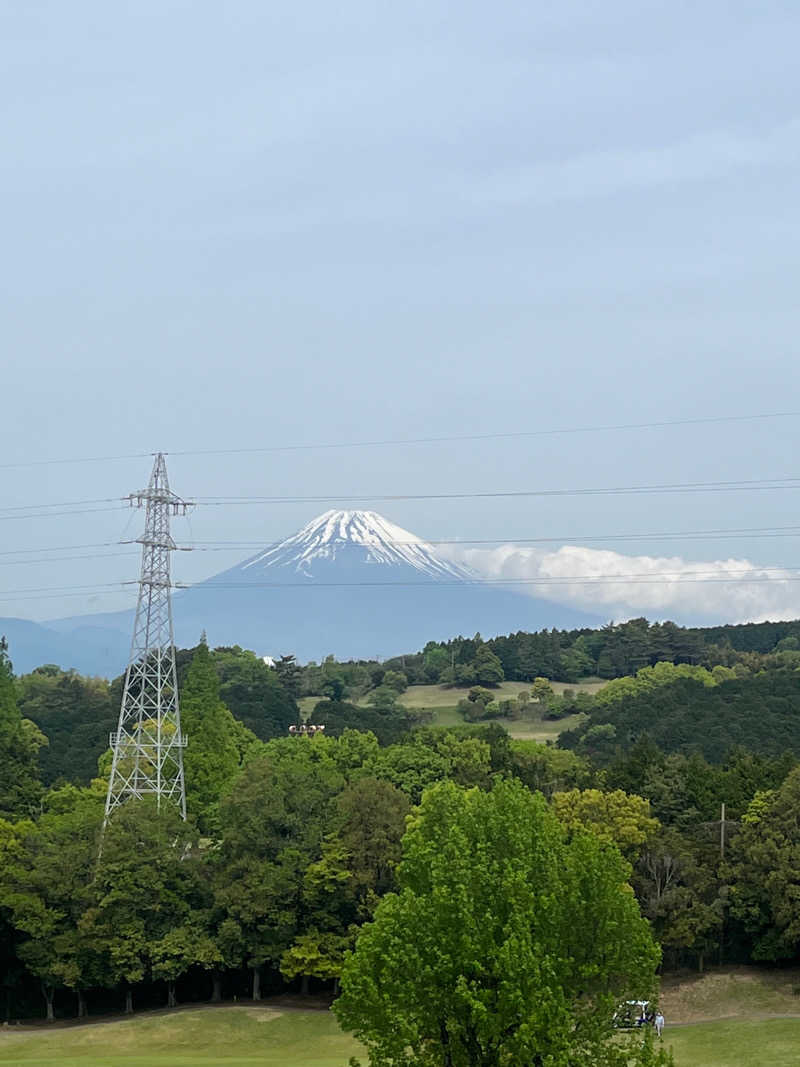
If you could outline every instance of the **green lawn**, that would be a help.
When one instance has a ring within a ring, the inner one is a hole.
[[[774,1018],[754,1021],[730,1020],[678,1026],[665,1030],[664,1043],[673,1049],[676,1067],[796,1067],[800,1060],[800,1018]]]
[[[12,1027],[0,1029],[0,1064],[35,1064],[39,1067],[80,1067],[88,1063],[96,1067],[171,1067],[230,1065],[258,1065],[262,1067],[345,1067],[349,1058],[363,1051],[356,1041],[341,1032],[331,1011],[284,1010],[258,1005],[227,1006],[192,1008],[170,1013],[153,1013],[123,1020],[49,1029],[40,1027],[19,1032]]]
[[[265,1005],[227,1005],[145,1014],[129,1019],[70,1026],[38,1027],[19,1031],[12,1027],[0,1029],[0,1064],[38,1065],[42,1067],[176,1067],[230,1065],[257,1067],[345,1067],[350,1056],[364,1053],[358,1044],[340,1031],[330,1011],[285,1010]],[[676,1067],[795,1067],[800,1061],[800,1017],[733,1019],[667,1026],[664,1043],[674,1051]]]
[[[469,687],[445,688],[439,685],[415,685],[409,687],[400,697],[400,702],[410,708],[423,708],[427,709],[439,707],[454,706],[462,699],[467,699]],[[530,683],[507,681],[491,691],[495,700],[516,699],[521,691],[530,691]],[[588,679],[580,683],[571,684],[556,682],[551,683],[553,690],[560,694],[565,689],[593,693],[607,684],[601,679]]]

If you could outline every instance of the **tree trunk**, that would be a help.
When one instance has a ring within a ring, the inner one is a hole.
[[[77,1002],[77,1017],[80,1019],[88,1016],[87,1004],[82,989],[76,990]]]
[[[214,1003],[220,1003],[222,999],[221,977],[218,972],[214,972],[212,979],[213,984],[212,987],[212,992],[211,1001]]]
[[[133,1005],[133,995],[132,990],[129,986],[126,991],[125,1014],[133,1014],[134,1010]]]
[[[175,1008],[177,1005],[177,1001],[175,993],[175,984],[173,980],[168,983],[167,993],[168,991],[167,1004],[168,1008]]]
[[[307,996],[309,992],[309,975],[302,975],[301,980],[301,995]]]
[[[54,1022],[55,1018],[54,1013],[54,988],[43,983],[42,986],[42,992],[46,1001],[46,1020],[49,1022]]]
[[[700,952],[698,955],[698,972],[703,974],[704,966],[704,953]]]
[[[255,1001],[261,1001],[261,970],[260,966],[253,967],[252,998]]]

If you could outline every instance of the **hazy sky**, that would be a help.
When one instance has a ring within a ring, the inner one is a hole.
[[[305,2],[138,0],[137,4],[8,0],[0,7],[2,141],[2,463],[168,451],[173,487],[186,496],[329,494],[330,502],[200,507],[174,531],[183,540],[271,542],[347,495],[562,488],[797,476],[798,418],[397,447],[179,456],[189,451],[538,430],[800,410],[797,295],[800,252],[800,7],[794,2],[606,0],[549,4]],[[605,544],[592,536],[798,525],[798,490],[709,494],[375,502],[373,507],[404,527],[429,538],[579,537],[581,545],[657,560],[602,560],[588,552],[565,558],[568,572],[675,570],[662,556],[705,562],[742,559],[769,566],[800,566],[795,535]],[[110,542],[139,533],[140,521],[114,511],[20,518],[14,506],[118,497],[146,483],[150,460],[0,467],[0,614],[42,618],[121,606],[132,596],[100,587],[137,576],[137,555],[112,556],[50,561],[17,551]],[[725,583],[702,588],[703,614],[800,614],[800,584],[750,586],[745,610]],[[206,577],[249,553],[236,549],[177,556],[177,579]],[[692,601],[657,597],[650,586],[641,601],[650,615],[691,613]],[[508,553],[483,560],[492,574],[508,566]],[[518,557],[515,574],[543,564]],[[625,610],[606,595],[603,609]]]

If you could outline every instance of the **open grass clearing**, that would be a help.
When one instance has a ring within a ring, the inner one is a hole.
[[[691,1023],[736,1018],[758,1019],[764,1017],[800,1016],[800,970],[794,969],[774,970],[749,966],[739,966],[713,970],[703,974],[668,976],[662,980],[660,1003],[668,1020],[677,1023]]]
[[[514,720],[506,718],[500,718],[483,721],[473,725],[484,725],[488,723],[496,723],[503,727],[513,739],[533,740],[543,743],[547,741],[555,741],[561,732],[573,728],[584,721],[585,715],[579,714],[556,720],[546,720],[539,718]],[[445,707],[417,708],[418,712],[426,710],[432,713],[431,725],[442,727],[464,726],[465,721],[455,706]]]

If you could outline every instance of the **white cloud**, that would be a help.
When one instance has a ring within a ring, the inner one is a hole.
[[[526,594],[581,608],[609,618],[620,619],[643,615],[655,620],[669,618],[686,624],[714,621],[731,623],[800,618],[800,573],[757,565],[746,559],[688,561],[680,557],[625,556],[616,552],[566,545],[554,552],[508,544],[490,549],[453,546],[448,554],[490,579],[514,580],[529,583],[518,587]]]

